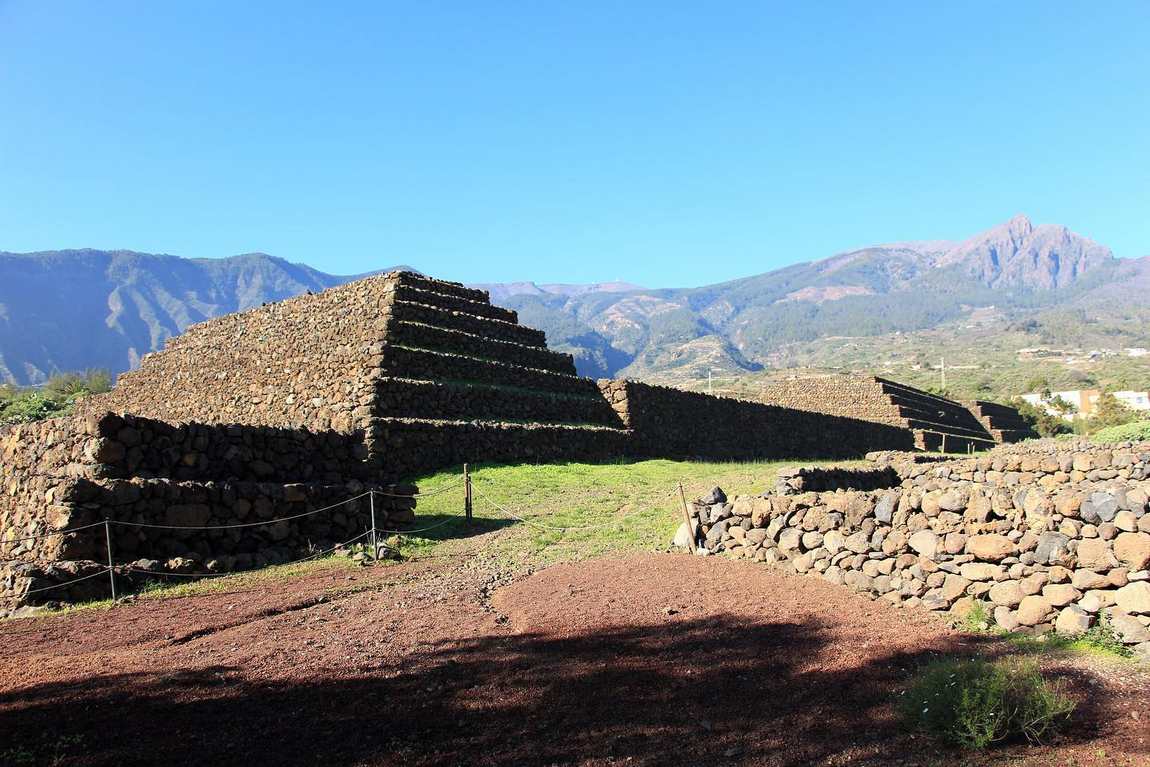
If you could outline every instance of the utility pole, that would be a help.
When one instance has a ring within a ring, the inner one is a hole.
[[[712,395],[712,370],[708,368],[708,376],[707,391],[708,395]]]
[[[946,374],[945,357],[941,357],[941,388],[944,392],[946,389]]]

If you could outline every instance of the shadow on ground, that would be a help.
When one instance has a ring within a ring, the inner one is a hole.
[[[825,632],[817,625],[782,623],[760,624],[723,616],[567,636],[503,635],[425,646],[402,663],[332,679],[332,671],[293,669],[294,681],[253,679],[230,667],[212,666],[161,675],[135,674],[95,677],[78,684],[33,686],[0,697],[0,721],[6,737],[0,751],[21,744],[65,752],[58,765],[302,765],[717,764],[959,764],[965,762],[904,733],[886,704],[909,670],[942,652],[972,652],[978,644],[958,639],[908,655],[885,656],[857,667],[824,667]],[[1078,712],[1080,738],[1091,738],[1092,701]]]

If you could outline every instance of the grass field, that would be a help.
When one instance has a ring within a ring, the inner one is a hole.
[[[503,466],[485,465],[472,469],[475,528],[484,529],[505,526],[512,529],[493,543],[497,556],[538,566],[622,551],[647,551],[668,547],[682,516],[679,481],[689,501],[720,485],[728,495],[757,494],[773,487],[778,469],[797,462],[740,462],[728,463],[652,460],[617,464],[587,464],[579,463]],[[448,470],[415,479],[421,491],[430,495],[420,500],[417,510],[420,527],[463,515],[462,487],[436,493],[459,481],[461,470]],[[427,537],[409,536],[399,545],[405,556],[419,556],[442,541],[468,532],[462,519],[428,532]]]

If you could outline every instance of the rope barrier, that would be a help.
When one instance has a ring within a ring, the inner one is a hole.
[[[456,517],[450,517],[440,522],[426,527],[409,530],[394,530],[376,529],[377,534],[410,535],[416,533],[424,532],[438,528],[450,523],[461,521]]]
[[[203,530],[247,528],[251,527],[268,526],[321,513],[355,501],[370,495],[374,491],[368,491],[361,494],[328,506],[291,516],[257,522],[207,526],[178,526],[114,520],[108,520],[112,524],[142,528],[180,530]]]
[[[35,589],[31,589],[23,593],[30,594],[42,592],[70,585],[96,577],[106,575],[110,569],[105,565],[97,572],[71,580],[45,587]]]
[[[463,484],[464,480],[462,478],[450,484],[432,491],[424,492],[419,492],[412,494],[401,494],[391,493],[380,490],[368,491],[378,495],[387,497],[402,498],[416,498],[431,497],[458,487]]]
[[[74,528],[70,528],[40,535],[9,539],[7,538],[0,538],[0,544],[5,544],[44,539],[57,535],[62,535],[79,531],[103,525],[103,521],[93,523]]]
[[[247,571],[240,571],[221,573],[178,573],[162,571],[156,571],[129,567],[123,569],[130,572],[163,576],[168,576],[203,579],[224,577],[240,575]],[[296,560],[279,564],[275,566],[288,566],[304,562],[324,556],[370,535],[372,531],[368,530],[352,538],[321,551]]]

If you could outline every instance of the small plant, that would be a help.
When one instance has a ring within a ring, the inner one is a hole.
[[[1033,662],[991,661],[979,659],[945,659],[928,664],[899,697],[900,713],[910,726],[947,742],[967,748],[982,749],[996,743],[1020,738],[1032,742],[1040,742],[1044,736],[1067,721],[1076,705],[1057,686],[1048,682]]]
[[[993,623],[992,617],[984,601],[976,601],[970,611],[958,622],[957,627],[970,633],[980,633],[989,631]]]
[[[1075,644],[1097,651],[1122,657],[1131,657],[1133,652],[1122,640],[1113,627],[1109,616],[1102,614],[1098,623],[1090,628],[1077,639]]]

